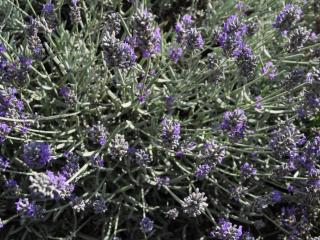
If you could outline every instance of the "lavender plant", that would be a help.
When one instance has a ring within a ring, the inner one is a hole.
[[[318,239],[320,234],[320,79],[319,4],[317,0],[265,1],[246,1],[118,0],[19,1],[3,0],[0,4],[0,190],[0,239],[7,239],[189,239]]]

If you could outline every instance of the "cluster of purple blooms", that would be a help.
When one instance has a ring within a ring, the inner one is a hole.
[[[140,166],[145,166],[149,165],[152,160],[150,154],[143,149],[138,149],[134,147],[129,147],[128,150],[129,159],[133,162]]]
[[[297,22],[301,19],[302,15],[302,10],[299,6],[291,4],[286,4],[284,8],[277,16],[273,25],[275,28],[279,29],[279,31],[285,34],[291,30]]]
[[[229,221],[223,218],[219,220],[219,224],[214,230],[210,232],[209,236],[214,239],[224,240],[228,240],[230,239],[234,240],[238,240],[242,239],[243,233],[241,224],[240,226],[238,226],[233,224]]]
[[[245,43],[245,37],[248,33],[248,25],[240,21],[238,15],[232,15],[226,19],[223,25],[218,34],[214,34],[214,41],[218,41],[219,44],[224,51],[226,55],[231,55],[236,59],[236,63],[242,76],[249,77],[253,75],[255,71],[256,67],[256,58],[253,53],[252,49]]]
[[[177,22],[175,26],[175,31],[177,35],[176,38],[177,43],[178,43],[185,48],[190,51],[196,49],[201,49],[204,45],[204,41],[202,37],[201,32],[195,27],[194,26],[194,20],[193,20],[191,15],[184,15],[181,19],[181,21]],[[180,55],[181,49],[180,51],[179,48],[176,51],[177,55],[181,56],[182,52]]]
[[[303,117],[314,116],[316,116],[320,111],[320,70],[315,68],[312,68],[310,72],[305,75],[307,76],[303,75],[306,77],[305,81],[307,82],[307,86],[304,92],[303,93],[303,101],[300,108],[299,109],[299,115]]]
[[[40,218],[42,217],[43,209],[39,206],[41,205],[37,205],[35,201],[31,201],[27,198],[19,198],[19,200],[15,203],[16,207],[16,211],[20,214],[21,214],[22,218]]]
[[[161,138],[163,142],[163,143],[167,145],[173,149],[177,148],[179,145],[180,140],[181,136],[180,133],[181,129],[180,128],[180,124],[178,121],[169,119],[169,118],[164,117],[162,121],[161,120],[162,129]]]
[[[244,137],[244,133],[246,129],[247,123],[247,118],[244,111],[242,109],[238,108],[233,111],[228,111],[224,113],[223,118],[221,125],[220,125],[222,130],[228,133],[229,137],[233,139],[243,138]]]
[[[131,46],[138,50],[141,54],[143,58],[147,58],[152,57],[161,52],[161,32],[159,27],[155,26],[155,16],[150,12],[146,10],[138,10],[134,16],[132,21],[133,35],[129,38],[129,42]]]
[[[32,59],[28,57],[22,56],[18,57],[16,60],[11,62],[1,54],[1,50],[0,53],[0,71],[1,69],[0,76],[0,80],[9,84],[13,84],[22,85],[26,83],[27,79],[27,75],[31,67],[32,63]]]
[[[215,140],[205,141],[203,148],[200,151],[198,156],[201,161],[201,162],[200,166],[199,164],[196,170],[195,175],[197,178],[202,178],[210,173],[216,166],[216,165],[221,164],[226,154],[225,148]]]
[[[267,61],[263,67],[262,66],[261,72],[263,75],[267,75],[270,80],[276,79],[275,78],[277,74],[277,69],[275,65],[274,65],[272,61],[268,61],[268,63]]]
[[[26,143],[23,148],[23,159],[26,164],[31,168],[37,169],[42,168],[52,160],[52,151],[50,147],[51,146],[46,143],[38,142],[29,142],[31,143]]]
[[[88,137],[92,143],[97,144],[101,146],[103,146],[106,144],[109,134],[106,128],[102,123],[98,122],[98,123],[94,125],[88,129]]]
[[[151,232],[152,231],[154,227],[154,223],[150,218],[146,217],[144,217],[140,222],[140,228],[142,232],[147,233]]]
[[[48,29],[52,31],[53,30],[54,30],[57,24],[57,19],[55,12],[55,7],[51,0],[44,4],[42,10],[42,14],[44,18]]]
[[[107,32],[104,37],[103,40],[104,58],[108,66],[113,67],[117,67],[122,69],[126,69],[132,67],[135,63],[137,57],[132,47],[129,43],[120,41],[120,40],[115,37],[114,33],[111,33]]]

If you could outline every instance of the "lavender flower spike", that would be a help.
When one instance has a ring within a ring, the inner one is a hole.
[[[196,217],[200,215],[205,210],[208,205],[206,202],[207,200],[207,196],[206,198],[205,193],[200,192],[198,188],[194,191],[196,192],[191,193],[188,197],[184,198],[184,200],[182,204],[182,206],[184,213],[185,213],[192,217]]]

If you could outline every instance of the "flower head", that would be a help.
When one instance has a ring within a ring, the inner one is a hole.
[[[154,227],[154,223],[150,218],[146,217],[144,217],[140,222],[140,228],[142,232],[147,233],[151,232],[152,231]]]
[[[15,203],[16,207],[16,211],[19,213],[21,213],[23,218],[28,218],[26,217],[35,218],[40,218],[42,217],[43,209],[38,205],[37,205],[35,201],[30,202],[28,198],[19,198],[19,200]]]
[[[97,200],[93,201],[92,206],[94,210],[95,214],[98,214],[106,212],[108,208],[106,204],[105,200],[101,199],[95,199]]]
[[[245,177],[243,178],[249,178],[251,176],[256,174],[257,173],[257,169],[253,167],[253,165],[246,162],[246,163],[243,164],[240,168],[241,175]]]
[[[301,19],[302,12],[301,8],[295,5],[291,4],[286,4],[284,8],[277,16],[273,25],[276,28],[280,31],[284,33],[291,30],[296,23]]]
[[[8,168],[10,165],[9,161],[4,157],[5,156],[0,155],[0,169],[4,170]]]
[[[170,48],[169,51],[169,58],[175,63],[177,63],[181,57],[183,53],[183,52],[182,48]]]
[[[121,161],[128,153],[129,145],[127,141],[125,139],[124,135],[116,134],[114,138],[112,139],[110,148],[109,149],[112,159],[117,159],[117,158]]]
[[[41,168],[43,167],[52,160],[52,152],[50,147],[47,143],[37,142],[31,142],[25,144],[23,150],[23,159],[24,161],[29,167],[34,168]]]
[[[213,139],[211,140],[206,140],[202,149],[200,152],[199,156],[204,162],[209,164],[212,167],[216,166],[217,164],[221,164],[223,160],[225,157],[226,151],[225,153],[225,148],[215,140]]]
[[[104,34],[103,41],[104,58],[108,66],[113,67],[117,67],[123,69],[127,69],[133,66],[135,63],[137,57],[136,56],[134,50],[131,45],[126,42],[122,42],[113,35],[115,34],[109,34],[108,32]]]
[[[162,131],[161,136],[163,143],[164,143],[171,146],[173,149],[177,147],[179,145],[179,141],[181,137],[180,134],[180,123],[177,121],[166,118],[163,118],[162,122],[161,123],[162,127]]]
[[[54,173],[50,171],[46,171],[45,173],[35,173],[32,177],[31,175],[29,179],[31,183],[29,187],[32,193],[41,197],[48,197],[51,199],[63,199],[71,195],[72,191],[74,190],[74,186],[72,184],[68,183],[66,177],[62,174],[58,172],[59,173]]]
[[[223,120],[221,124],[221,129],[229,133],[230,138],[241,138],[244,136],[244,132],[246,128],[247,118],[245,115],[245,112],[241,109],[238,108],[233,111],[229,111],[225,112],[223,116]]]
[[[191,193],[188,197],[184,198],[184,200],[182,204],[182,207],[184,212],[192,217],[196,217],[202,214],[200,213],[204,211],[208,205],[206,202],[207,200],[207,196],[206,198],[205,193],[199,192],[199,191],[198,187],[195,191],[196,192]]]
[[[242,231],[242,227],[241,225],[239,226],[234,225],[230,222],[227,220],[222,218],[222,219],[219,220],[219,225],[211,232],[210,233],[210,237],[221,240],[240,240],[242,236],[243,232]]]
[[[97,124],[93,125],[88,130],[88,134],[89,138],[92,143],[97,144],[101,146],[103,146],[106,144],[109,133],[104,125],[99,122]]]
[[[155,26],[154,20],[155,16],[151,13],[145,10],[145,11],[138,10],[136,14],[133,17],[132,23],[133,27],[133,35],[131,39],[132,45],[139,50],[144,58],[152,57],[153,56],[161,51],[161,33],[160,28]]]

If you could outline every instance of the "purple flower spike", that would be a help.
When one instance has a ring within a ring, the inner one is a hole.
[[[150,218],[146,217],[144,217],[140,222],[140,228],[142,232],[147,233],[151,232],[152,231],[154,227],[154,223]]]
[[[279,29],[279,31],[285,34],[292,29],[292,28],[301,18],[302,12],[301,8],[295,5],[290,4],[286,4],[284,8],[277,16],[273,25],[275,28]]]
[[[51,2],[47,2],[49,3],[44,4],[42,9],[43,13],[47,13],[45,14],[52,13],[54,10],[54,6]]]
[[[224,113],[223,120],[221,124],[221,129],[227,132],[231,138],[243,138],[244,136],[244,132],[246,128],[247,118],[245,115],[244,111],[238,108],[233,111],[228,111]]]
[[[216,229],[211,232],[210,232],[209,236],[214,239],[223,240],[240,240],[243,234],[241,225],[239,226],[234,225],[230,222],[229,221],[224,219],[220,219],[219,221],[219,225],[216,228]]]
[[[47,143],[37,142],[31,142],[24,145],[23,154],[23,159],[28,166],[35,169],[44,167],[44,166],[52,160],[52,152],[50,147]]]
[[[170,48],[169,51],[169,58],[175,63],[177,63],[181,57],[183,53],[183,52],[182,48]]]

